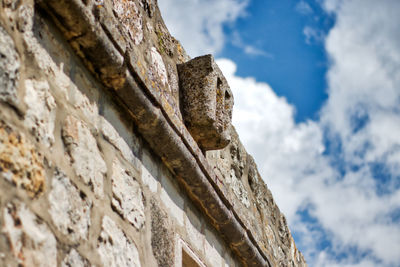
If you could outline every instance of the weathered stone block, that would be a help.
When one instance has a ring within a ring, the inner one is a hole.
[[[37,196],[45,190],[45,173],[42,160],[35,148],[26,140],[24,136],[16,133],[10,128],[6,126],[0,121],[0,176],[4,177],[6,180],[27,191],[30,196],[33,197]]]
[[[4,211],[4,226],[2,230],[8,237],[10,245],[10,249],[18,262],[21,266],[32,267],[36,266],[51,267],[57,266],[57,255],[56,240],[46,225],[39,220],[24,204],[8,204]]]
[[[142,191],[138,182],[130,175],[122,167],[118,160],[114,160],[112,168],[113,171],[112,176],[112,190],[113,194],[112,203],[113,206],[123,218],[127,220],[138,229],[141,229],[144,224],[145,220],[143,200],[143,196]]]
[[[26,112],[24,124],[41,143],[48,147],[54,143],[54,132],[56,113],[56,103],[52,95],[51,96],[49,85],[47,81],[41,81],[31,80],[27,79],[29,80],[25,80],[25,95],[24,100],[29,109]]]
[[[159,266],[174,266],[174,260],[175,256],[174,254],[175,248],[175,243],[173,229],[169,220],[166,214],[158,207],[158,203],[152,201],[151,206],[151,244],[153,251],[155,257]]]
[[[77,241],[81,239],[87,239],[87,236],[90,224],[90,213],[92,205],[91,201],[73,185],[65,174],[59,171],[56,171],[52,181],[52,189],[48,197],[50,204],[50,214],[52,219],[58,230],[68,237],[71,241]]]
[[[81,121],[72,116],[68,116],[65,121],[63,127],[63,138],[72,159],[72,165],[76,173],[83,181],[83,182],[91,187],[97,197],[103,197],[104,194],[103,189],[103,178],[107,170],[106,165],[97,146],[97,142],[86,125]]]
[[[102,231],[99,237],[99,241],[97,247],[97,251],[100,257],[103,266],[115,267],[126,266],[139,267],[141,266],[140,262],[137,248],[133,241],[128,238],[124,233],[116,224],[110,217],[104,216],[102,223]]]
[[[19,77],[20,59],[15,47],[13,41],[4,28],[0,26],[0,100],[10,104],[14,106],[18,104],[17,89],[17,84]]]
[[[230,141],[230,134],[229,129],[231,125],[233,102],[233,95],[225,78],[211,55],[207,55],[195,58],[183,64],[178,65],[178,68],[182,98],[183,114],[186,126],[193,137],[203,150],[221,149],[228,145]]]

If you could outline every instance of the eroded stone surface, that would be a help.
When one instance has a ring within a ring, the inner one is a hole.
[[[37,196],[45,190],[45,174],[42,160],[38,153],[33,145],[29,143],[23,135],[17,133],[0,121],[0,175],[8,181],[26,190],[31,197]]]
[[[36,266],[51,267],[57,266],[57,257],[56,240],[46,225],[39,220],[24,204],[13,204],[9,203],[3,212],[4,218],[4,226],[2,230],[7,236],[10,243],[10,249],[17,260],[22,266],[32,267]]]
[[[52,183],[52,189],[49,195],[50,210],[49,212],[55,225],[57,226],[57,229],[73,241],[77,241],[80,239],[87,239],[88,230],[90,225],[90,212],[92,204],[90,200],[72,184],[67,176],[62,171],[55,171]]]
[[[61,264],[61,267],[90,267],[91,265],[87,260],[83,259],[75,249],[72,249],[64,259]]]
[[[222,149],[228,145],[230,141],[230,131],[232,115],[233,101],[233,95],[225,78],[211,55],[207,55],[195,58],[183,64],[178,65],[178,69],[182,96],[183,115],[187,128],[193,137],[204,150]]]
[[[0,26],[0,100],[10,104],[14,106],[18,104],[17,89],[17,85],[19,77],[20,59],[15,47],[13,41],[4,28]]]
[[[63,138],[72,160],[72,165],[76,173],[83,181],[83,182],[91,187],[97,197],[103,197],[104,194],[103,189],[103,178],[107,170],[106,165],[97,146],[97,142],[86,125],[81,121],[72,116],[68,116],[65,121],[63,127]]]
[[[134,44],[136,45],[140,44],[143,39],[143,27],[142,16],[139,10],[134,1],[130,0],[113,0],[113,9],[116,15],[124,27],[125,30],[129,35]]]
[[[126,219],[138,229],[142,228],[144,224],[145,220],[144,210],[143,199],[142,191],[138,182],[130,175],[122,167],[118,160],[114,160],[112,170],[113,170],[112,177],[112,190],[113,194],[112,205],[118,212],[122,217]]]
[[[24,100],[28,108],[26,113],[25,118],[24,124],[41,143],[48,147],[54,143],[54,132],[56,113],[56,103],[53,97],[50,92],[49,85],[47,81],[41,81],[31,80],[27,79],[29,80],[25,80],[25,95]]]
[[[124,233],[116,224],[110,217],[104,216],[102,223],[102,231],[99,237],[99,241],[97,247],[97,251],[101,259],[103,266],[116,267],[128,266],[137,267],[141,266],[140,262],[137,248],[133,241],[128,238]]]

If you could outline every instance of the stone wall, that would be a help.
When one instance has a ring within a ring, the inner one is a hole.
[[[2,0],[0,6],[0,266],[184,266],[196,263],[201,266],[305,266],[305,261],[295,246],[284,217],[274,203],[271,194],[263,182],[251,157],[247,154],[233,128],[231,128],[231,143],[222,150],[203,152],[186,127],[181,112],[181,96],[177,65],[189,60],[180,44],[168,33],[155,2],[151,0],[132,1],[124,0],[61,0],[57,1]]]

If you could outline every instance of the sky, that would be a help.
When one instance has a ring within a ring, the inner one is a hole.
[[[235,98],[233,122],[248,152],[253,155],[263,178],[286,217],[295,240],[310,266],[393,267],[400,266],[400,19],[400,1],[395,0],[187,0],[158,0],[162,15],[170,31],[181,43],[191,57],[212,53],[227,79]]]

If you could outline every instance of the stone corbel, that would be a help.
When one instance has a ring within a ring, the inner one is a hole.
[[[212,55],[204,55],[193,59],[183,64],[178,65],[183,116],[187,128],[195,140],[203,150],[212,150],[221,149],[227,146],[230,141],[230,129],[232,117],[232,110],[234,101],[232,92],[224,76],[216,63]]]

